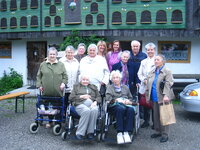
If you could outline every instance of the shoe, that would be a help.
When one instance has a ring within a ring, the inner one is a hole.
[[[141,128],[145,128],[149,126],[149,123],[145,122],[141,125]]]
[[[131,143],[132,142],[128,132],[124,132],[123,137],[124,139],[124,143]]]
[[[119,132],[117,135],[117,143],[120,144],[124,144],[124,141],[122,132]]]
[[[161,134],[160,134],[154,133],[156,134],[152,134],[151,137],[152,138],[157,138],[161,136]]]
[[[49,124],[48,122],[45,126],[45,128],[50,128],[51,126],[50,122]]]
[[[168,136],[162,136],[160,140],[161,143],[167,142],[168,140]]]
[[[90,140],[94,138],[94,134],[93,133],[89,133],[87,136],[88,139]]]
[[[83,140],[83,136],[79,134],[77,134],[76,137],[77,140]]]

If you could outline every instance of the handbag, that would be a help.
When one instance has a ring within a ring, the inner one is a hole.
[[[166,104],[164,103],[160,105],[160,119],[161,125],[165,126],[168,125],[176,123],[176,120],[174,110],[173,105],[172,103]]]
[[[140,98],[139,103],[140,105],[150,109],[152,109],[152,104],[153,106],[152,101],[147,102],[146,99],[146,98],[145,94],[140,94]]]

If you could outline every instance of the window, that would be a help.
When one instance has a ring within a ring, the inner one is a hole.
[[[165,2],[167,0],[156,0],[159,2]]]
[[[90,9],[91,7],[91,13],[97,13],[98,11],[98,4],[96,3],[92,3]]]
[[[45,26],[47,27],[51,26],[51,19],[48,15],[46,18],[45,16]]]
[[[143,11],[141,14],[141,23],[143,24],[147,24],[151,23],[151,12],[146,10],[147,11]]]
[[[27,0],[21,0],[20,3],[20,9],[27,9]]]
[[[32,16],[31,18],[31,22],[30,26],[33,27],[38,27],[38,17],[36,16]]]
[[[98,16],[97,14],[97,24],[104,24],[104,15],[103,14],[99,14]]]
[[[14,17],[13,16],[10,20],[10,28],[16,28],[17,26],[17,19]]]
[[[112,0],[112,3],[121,3],[123,1],[121,0]]]
[[[7,9],[7,4],[6,0],[2,0],[1,3],[1,11],[6,11]]]
[[[136,13],[133,11],[129,11],[126,15],[126,23],[129,24],[135,24],[136,22]]]
[[[20,27],[23,28],[27,27],[27,17],[23,16],[22,18],[21,16],[20,23]]]
[[[159,10],[156,14],[156,23],[167,23],[167,19],[166,12],[163,10]]]
[[[182,16],[182,12],[179,10],[174,10],[172,13],[172,20],[171,18],[172,23],[182,23],[183,19]]]
[[[140,0],[143,2],[150,2],[152,0]]]
[[[50,5],[51,4],[51,0],[46,0],[44,1],[45,5]]]
[[[60,26],[61,24],[61,17],[59,16],[57,16],[54,18],[54,22],[55,26]]]
[[[30,8],[34,9],[37,8],[38,8],[38,0],[31,0],[31,3]]]
[[[6,18],[2,18],[1,21],[1,28],[3,29],[7,28],[7,19]]]
[[[86,17],[86,23],[85,21],[86,25],[92,25],[93,23],[93,16],[90,14],[89,13]]]
[[[0,42],[0,58],[10,58],[12,57],[11,53],[12,53],[11,49],[12,51],[12,46],[11,42]]]
[[[56,14],[56,6],[55,5],[51,5],[49,10],[50,16],[55,16]]]
[[[121,13],[119,12],[114,12],[112,15],[112,24],[121,24],[122,22]]]
[[[91,2],[93,0],[83,0],[86,2]]]
[[[158,44],[158,52],[162,54],[166,57],[167,62],[174,63],[190,63],[191,47],[191,42],[187,41],[159,41]]]
[[[10,3],[10,10],[16,10],[17,9],[17,5],[16,0],[11,0]]]
[[[61,2],[61,0],[55,0],[55,4],[60,4]]]
[[[127,3],[133,3],[137,1],[138,0],[126,0]]]

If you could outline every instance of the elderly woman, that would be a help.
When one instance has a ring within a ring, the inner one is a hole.
[[[56,58],[57,54],[57,52],[56,48],[52,47],[48,49],[48,56],[46,61],[42,62],[39,68],[37,75],[37,81],[36,86],[42,91],[44,96],[56,97],[60,97],[63,96],[62,92],[65,87],[65,86],[67,83],[67,76],[65,68],[63,63],[58,61]],[[46,126],[47,128],[51,126],[50,124],[46,124]],[[52,119],[52,116],[49,116],[50,119]],[[48,101],[46,101],[44,102],[48,104]],[[52,105],[54,105],[53,103]]]
[[[121,60],[120,62],[113,65],[112,70],[118,70],[120,71],[122,75],[122,79],[121,80],[122,84],[127,85],[128,85],[129,76],[127,66],[128,59],[130,58],[130,52],[127,50],[126,50],[122,52],[121,56]]]
[[[105,59],[97,54],[98,50],[96,45],[94,44],[90,44],[87,49],[88,55],[81,60],[80,65],[80,74],[88,74],[90,79],[90,83],[96,85],[98,89],[99,91],[101,86],[102,85],[107,85],[109,81],[109,73],[108,66]]]
[[[147,43],[149,44],[145,45],[146,52],[147,54],[147,58],[141,61],[141,63],[138,73],[138,78],[139,78],[141,82],[139,88],[140,97],[144,96],[145,98],[145,94],[147,82],[147,77],[150,71],[151,71],[156,68],[155,67],[154,63],[155,57],[156,47],[154,43]],[[149,126],[150,116],[150,111],[151,109],[144,106],[143,108],[144,114],[144,122],[141,126],[141,128],[144,128]]]
[[[95,85],[90,84],[89,77],[88,75],[80,75],[80,82],[79,84],[75,84],[73,89],[69,97],[69,100],[72,101],[72,102],[75,107],[76,112],[80,115],[80,118],[78,128],[76,132],[76,137],[78,140],[82,140],[86,133],[88,137],[88,139],[92,139],[94,135],[94,131],[98,115],[98,111],[97,102],[98,104],[101,100],[101,98],[97,88]]]
[[[86,56],[85,54],[86,48],[86,47],[84,43],[80,43],[78,46],[77,51],[77,55],[73,56],[80,62],[82,58]]]
[[[110,71],[112,71],[112,66],[120,61],[120,58],[122,50],[120,46],[120,41],[119,40],[115,40],[114,42],[113,40],[113,50],[108,52],[106,56],[107,61],[108,65]]]
[[[121,73],[117,70],[111,72],[110,78],[112,81],[112,85],[108,85],[106,93],[106,100],[109,104],[109,109],[112,114],[116,117],[117,125],[117,142],[118,144],[129,143],[131,142],[131,139],[129,133],[132,133],[133,131],[134,116],[135,114],[134,108],[132,105],[136,103],[132,100],[132,96],[129,89],[126,85],[121,84],[121,77],[122,79]]]
[[[167,142],[168,140],[169,125],[165,126],[161,125],[160,120],[159,105],[163,103],[168,103],[174,98],[174,94],[172,89],[173,81],[173,77],[171,72],[165,65],[165,57],[162,55],[160,54],[155,57],[155,66],[156,68],[151,71],[148,75],[147,80],[147,101],[149,102],[150,100],[153,101],[153,114],[154,128],[156,131],[156,133],[152,134],[151,137],[152,138],[162,137],[160,139],[161,144],[163,142]],[[160,85],[162,81],[166,81],[162,90]]]
[[[65,97],[66,104],[67,104],[69,95],[71,92],[73,88],[73,85],[78,82],[79,65],[78,59],[74,58],[74,54],[75,50],[73,46],[69,45],[71,46],[67,46],[65,50],[65,56],[60,59],[59,61],[61,61],[65,66],[65,68],[67,72],[68,78],[68,82],[65,92],[66,92]]]

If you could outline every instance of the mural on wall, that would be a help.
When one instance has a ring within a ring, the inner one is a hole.
[[[65,24],[80,24],[81,22],[81,13],[80,4],[80,0],[76,1],[78,0],[66,0],[64,5],[65,7],[64,6],[65,10],[65,15],[64,13],[65,19],[64,17],[65,21]]]

